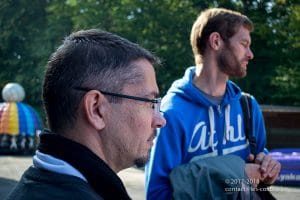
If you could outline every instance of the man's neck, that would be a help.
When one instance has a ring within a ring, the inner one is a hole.
[[[219,70],[217,66],[214,65],[204,64],[203,65],[197,66],[195,75],[193,79],[193,82],[195,86],[207,94],[213,96],[223,96],[225,92],[226,88],[226,83],[228,79],[228,76],[223,73]]]

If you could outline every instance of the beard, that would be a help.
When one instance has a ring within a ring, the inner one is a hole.
[[[147,155],[142,156],[134,160],[134,165],[139,168],[141,168],[145,166],[148,162],[150,158],[151,150],[153,148],[150,148]],[[152,134],[150,138],[148,139],[150,140],[154,140],[157,135],[157,129],[154,129]]]
[[[141,157],[136,159],[134,162],[134,163],[137,168],[141,168],[145,166],[149,160],[149,156],[146,157],[145,155],[145,157]]]
[[[236,56],[233,51],[233,50],[229,43],[228,45],[227,42],[224,47],[217,57],[217,64],[220,70],[226,74],[231,77],[237,77],[242,78],[246,76],[247,72],[241,65],[241,63]]]

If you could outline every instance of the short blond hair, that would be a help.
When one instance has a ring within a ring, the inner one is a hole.
[[[213,8],[202,11],[194,23],[191,31],[190,40],[195,60],[196,65],[201,64],[202,62],[204,53],[206,49],[207,41],[211,33],[218,32],[223,40],[226,42],[236,33],[241,26],[246,27],[249,31],[253,31],[253,24],[251,20],[246,16],[238,12],[222,8]]]

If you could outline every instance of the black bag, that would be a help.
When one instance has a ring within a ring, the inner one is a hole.
[[[253,134],[252,123],[253,118],[252,117],[252,106],[251,95],[247,93],[242,93],[242,97],[240,99],[241,106],[243,111],[244,125],[244,129],[246,137],[248,140],[250,147],[250,151],[255,157],[257,154],[256,142],[256,138]],[[257,188],[258,189],[256,192],[258,195],[262,200],[276,200],[276,199],[270,192],[267,187],[269,187],[263,183],[260,183]]]

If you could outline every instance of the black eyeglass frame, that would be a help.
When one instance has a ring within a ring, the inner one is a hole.
[[[96,89],[92,89],[80,87],[76,87],[75,89],[87,92],[92,90],[96,90],[101,92],[102,94],[116,97],[130,99],[145,102],[149,102],[154,104],[154,109],[156,112],[160,112],[161,97],[152,99],[140,97],[128,95],[116,93],[109,92]]]

